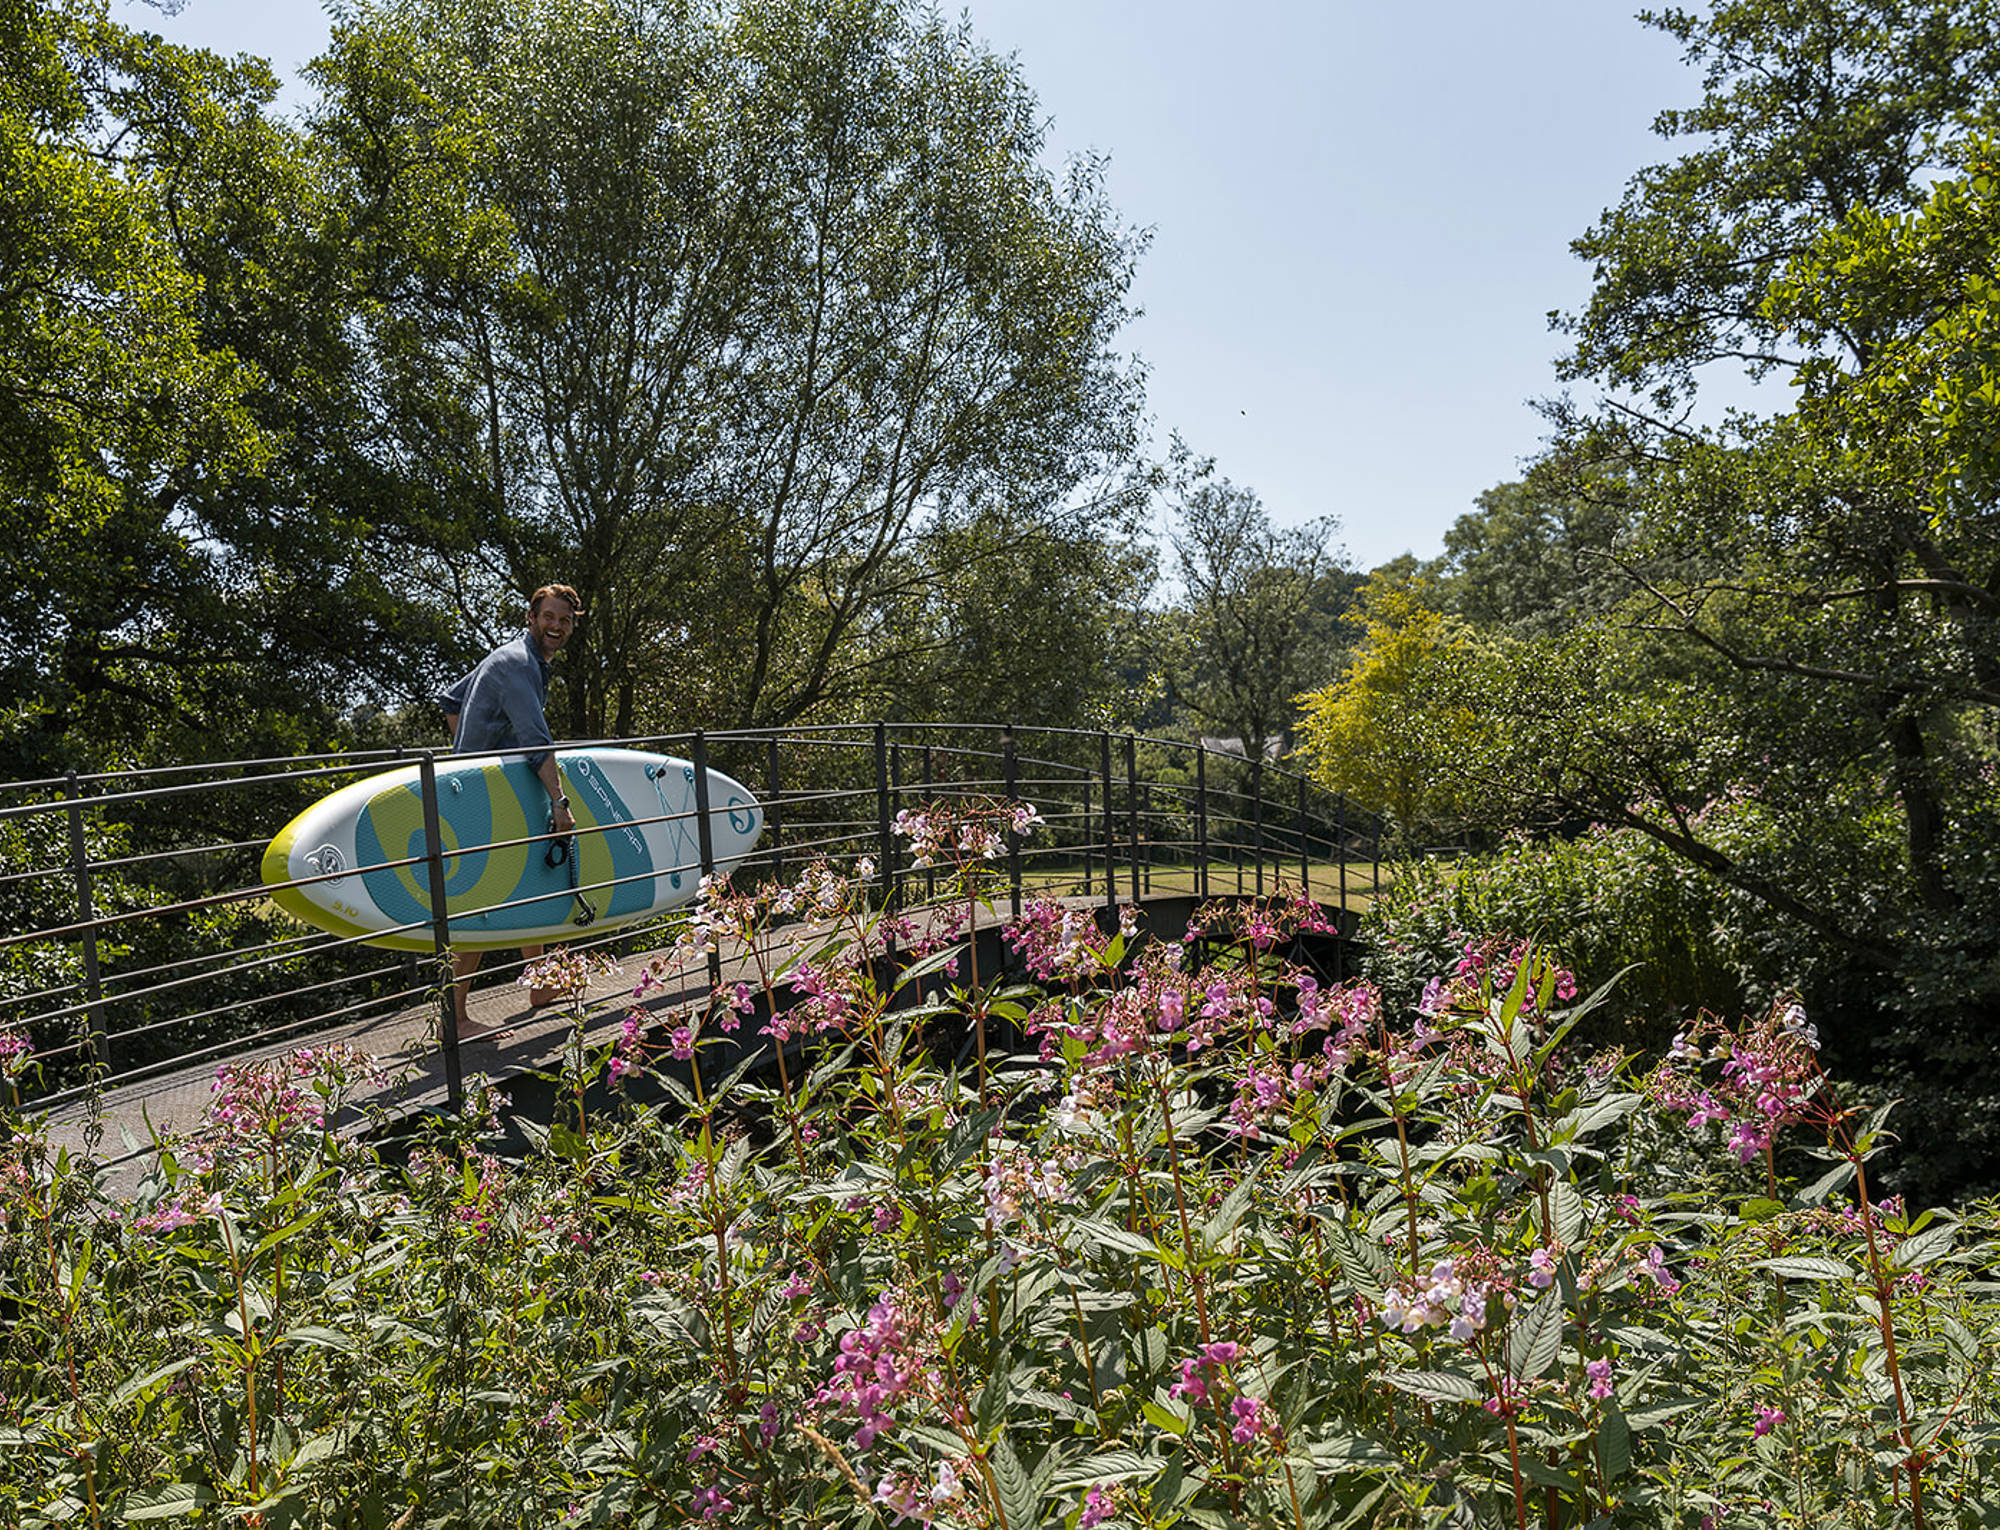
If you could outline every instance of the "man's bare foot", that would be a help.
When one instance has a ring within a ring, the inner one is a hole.
[[[513,1034],[511,1027],[498,1026],[486,1027],[473,1027],[461,1026],[458,1031],[458,1040],[461,1044],[506,1038]]]

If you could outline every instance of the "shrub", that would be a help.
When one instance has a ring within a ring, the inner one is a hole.
[[[706,889],[678,956],[730,942],[751,974],[662,1036],[633,1020],[607,1048],[568,1052],[565,1107],[517,1162],[494,1154],[491,1094],[395,1166],[326,1126],[364,1059],[322,1052],[227,1076],[208,1130],[174,1150],[130,1204],[111,1199],[91,1166],[51,1159],[30,1131],[5,1147],[0,1274],[14,1319],[0,1349],[0,1500],[27,1526],[171,1518],[281,1525],[771,1524],[1186,1525],[1974,1524],[2000,1487],[1993,1206],[1917,1214],[1869,1190],[1881,1123],[1853,1119],[1819,1068],[1809,1021],[1786,1005],[1740,1028],[1698,1027],[1651,1069],[1576,1049],[1591,1003],[1541,948],[1488,943],[1403,1008],[1370,983],[1330,989],[1283,953],[1321,918],[1303,899],[1206,909],[1185,942],[1139,941],[1053,905],[1029,909],[1011,939],[1033,989],[976,970],[951,916],[885,919],[850,880],[820,867],[791,888]],[[764,1014],[757,986],[801,999],[766,1022],[778,1068],[716,1065],[731,1030]],[[903,825],[968,877],[1007,809],[979,823]],[[588,1109],[586,1083],[662,1073],[677,1108]],[[962,1067],[921,1044],[945,1015],[979,1039]],[[1721,1151],[1676,1156],[1661,1144],[1720,1135]],[[997,1042],[1017,1026],[1032,1050],[1007,1056]]]

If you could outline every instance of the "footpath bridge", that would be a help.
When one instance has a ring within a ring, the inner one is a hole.
[[[219,1066],[340,1040],[396,1063],[379,1105],[395,1113],[458,1107],[467,1067],[498,1077],[546,1066],[572,1031],[567,1018],[529,1012],[516,958],[489,957],[471,1001],[471,1026],[506,1034],[461,1045],[443,984],[444,920],[429,956],[393,953],[305,927],[276,907],[258,874],[264,845],[293,815],[331,790],[422,756],[399,750],[75,775],[0,786],[0,1058],[28,1111],[46,1113],[53,1141],[133,1165],[153,1140],[196,1124]],[[847,872],[872,859],[875,897],[909,910],[947,893],[936,870],[911,870],[891,831],[902,809],[1016,799],[1035,804],[1046,827],[1010,842],[992,897],[992,922],[1039,896],[1110,911],[1134,905],[1158,928],[1201,898],[1302,888],[1350,923],[1381,882],[1381,821],[1294,772],[1180,741],[1005,725],[878,724],[590,741],[686,757],[730,774],[757,792],[768,815],[764,840],[735,873],[739,885],[785,878],[822,859]],[[636,961],[672,942],[679,912],[642,924],[583,934],[569,947]],[[716,978],[734,979],[727,952],[648,1002],[654,1011],[705,999]],[[593,1001],[631,983],[608,974],[594,981]],[[451,852],[422,844],[408,866]],[[711,870],[704,856],[662,872]]]

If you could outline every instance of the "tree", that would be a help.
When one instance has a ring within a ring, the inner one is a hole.
[[[1480,493],[1476,511],[1462,516],[1446,531],[1444,554],[1423,570],[1436,587],[1436,600],[1467,621],[1528,637],[1560,631],[1608,614],[1630,594],[1630,585],[1611,557],[1623,528],[1616,503],[1601,495],[1574,501],[1555,498],[1511,481]]]
[[[481,190],[512,221],[520,290],[467,289],[432,325],[483,449],[495,518],[484,541],[515,587],[562,568],[591,612],[568,666],[567,725],[577,733],[705,723],[765,724],[852,710],[874,696],[901,636],[884,614],[943,590],[952,572],[906,552],[917,535],[1007,532],[1018,546],[1094,535],[1117,518],[1116,478],[1133,453],[1138,381],[1111,350],[1138,241],[1119,227],[1088,164],[1058,182],[1040,169],[1041,121],[1016,67],[981,50],[966,31],[881,0],[774,4],[728,13],[586,0],[531,6],[500,0],[413,3],[363,12],[340,46],[378,45],[408,55],[416,98],[467,104],[492,140]],[[483,552],[442,559],[439,573],[480,605],[500,598],[474,571]]]
[[[2,558],[19,589],[38,591],[41,617],[9,660],[20,704],[7,729],[17,770],[262,753],[327,743],[350,705],[371,696],[401,701],[420,687],[435,627],[398,575],[406,551],[437,536],[446,519],[402,443],[425,401],[385,386],[375,317],[417,268],[463,246],[463,223],[413,216],[426,203],[413,168],[375,185],[361,203],[336,149],[264,114],[276,83],[261,63],[225,60],[111,25],[89,0],[5,10],[4,153],[12,157],[0,204],[10,277],[0,304]],[[434,182],[450,172],[436,155],[421,170]]]
[[[1181,643],[1168,665],[1175,693],[1213,732],[1241,739],[1249,759],[1266,760],[1270,746],[1290,747],[1299,691],[1334,668],[1348,632],[1341,620],[1359,583],[1332,546],[1338,523],[1328,516],[1285,529],[1274,528],[1256,494],[1213,475],[1213,460],[1196,459],[1176,441],[1173,462],[1178,501],[1167,535],[1172,570],[1182,589]]]
[[[1913,1096],[1917,1124],[1953,1121],[1952,1152],[1928,1167],[1947,1177],[1990,1172],[1996,1138],[1983,1036],[2000,995],[1994,709],[2000,695],[2000,533],[1985,433],[1996,382],[1989,299],[1996,224],[1982,133],[1994,116],[2000,17],[1982,4],[1851,0],[1808,8],[1746,0],[1657,18],[1707,70],[1702,104],[1661,118],[1662,133],[1705,135],[1689,154],[1635,176],[1624,201],[1575,246],[1599,274],[1564,370],[1617,390],[1596,414],[1560,407],[1556,447],[1529,478],[1531,492],[1593,505],[1632,528],[1606,551],[1633,591],[1621,619],[1599,630],[1495,649],[1463,671],[1456,699],[1493,717],[1495,746],[1472,763],[1529,821],[1588,816],[1652,837],[1741,897],[1765,947],[1764,983],[1802,982],[1829,1018],[1829,1037]],[[1698,430],[1678,414],[1709,364],[1730,361],[1795,382],[1794,408]]]
[[[1376,578],[1362,588],[1360,603],[1366,627],[1345,674],[1337,682],[1298,698],[1304,710],[1304,750],[1316,781],[1368,808],[1391,816],[1406,834],[1449,833],[1462,829],[1470,818],[1465,761],[1481,744],[1484,730],[1477,712],[1443,695],[1453,659],[1471,640],[1462,623],[1426,605],[1421,590],[1406,581]]]

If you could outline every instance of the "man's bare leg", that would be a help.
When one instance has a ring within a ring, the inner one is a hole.
[[[460,1041],[476,1040],[492,1033],[490,1029],[472,1029],[468,1017],[470,979],[480,965],[483,952],[454,950],[452,954],[452,1002],[457,1036]]]

